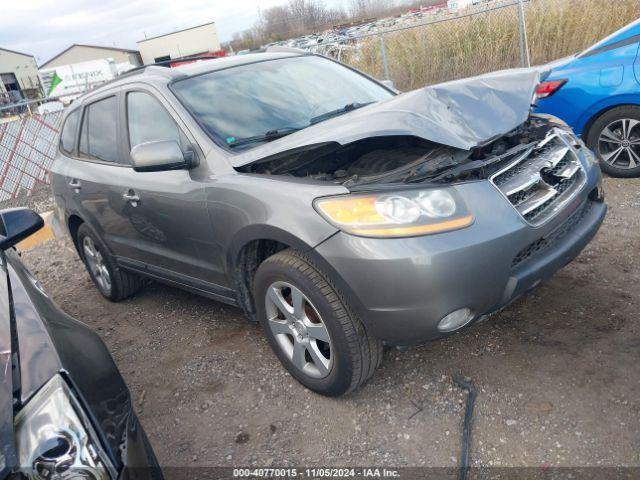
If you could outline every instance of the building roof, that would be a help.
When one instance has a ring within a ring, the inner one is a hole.
[[[175,31],[155,36],[147,38],[143,40],[142,40],[135,42],[139,44],[141,43],[163,37],[190,30],[206,26],[215,24],[215,22],[209,22],[202,24],[198,25]]]
[[[5,51],[11,53],[29,57],[34,58],[35,58],[33,55],[5,48],[1,47],[0,48],[1,51]]]
[[[38,68],[42,68],[70,50],[75,47],[80,47],[100,49],[112,51],[116,51],[130,53],[139,53],[138,50],[127,49],[114,47],[103,46],[83,44],[73,44],[67,48],[45,62]]]

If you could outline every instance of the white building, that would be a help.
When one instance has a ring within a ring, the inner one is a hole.
[[[0,104],[7,103],[14,103],[24,99],[31,99],[41,97],[41,89],[37,71],[37,66],[34,56],[2,48],[0,48]]]
[[[81,44],[74,44],[39,66],[38,72],[45,95],[49,97],[60,97],[65,103],[113,78],[118,74],[142,65],[140,53],[136,50]]]
[[[124,49],[120,48],[80,44],[73,44],[38,67],[41,69],[49,69],[61,66],[66,66],[96,60],[112,60],[117,64],[130,64],[134,66],[138,66],[142,65],[140,54],[137,50]]]
[[[467,8],[475,4],[480,2],[480,0],[448,0],[447,5],[448,9],[453,11],[461,9]]]
[[[220,51],[221,48],[217,33],[215,22],[209,23],[145,39],[137,42],[144,65],[148,64],[191,56],[205,54],[210,54]]]

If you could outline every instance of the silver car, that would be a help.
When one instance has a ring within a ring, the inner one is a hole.
[[[114,302],[136,294],[144,277],[158,280],[241,308],[251,320],[260,322],[271,346],[287,370],[306,387],[326,395],[339,396],[364,384],[381,362],[383,344],[405,346],[445,336],[499,310],[568,264],[595,235],[605,215],[600,171],[593,155],[563,122],[553,118],[529,114],[540,73],[530,70],[511,71],[424,88],[401,94],[366,75],[322,56],[289,52],[267,52],[192,63],[173,69],[152,65],[127,74],[76,101],[67,111],[52,176],[57,222],[68,231],[98,290]]]

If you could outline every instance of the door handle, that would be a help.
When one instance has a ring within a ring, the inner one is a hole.
[[[78,180],[74,178],[68,182],[68,185],[77,193],[80,191],[81,187],[81,182]]]
[[[134,190],[131,189],[129,190],[123,194],[123,198],[128,202],[135,208],[140,200],[140,197],[136,194]]]

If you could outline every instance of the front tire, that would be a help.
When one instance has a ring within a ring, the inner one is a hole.
[[[116,302],[128,298],[139,291],[141,286],[141,279],[136,275],[118,268],[114,260],[102,242],[85,223],[78,228],[76,241],[79,253],[93,282],[101,294],[110,301]]]
[[[612,176],[627,178],[640,176],[640,106],[628,105],[614,108],[600,115],[590,128],[586,136],[586,145],[595,152],[598,157],[602,170]]]
[[[309,389],[326,396],[339,396],[354,390],[367,381],[381,362],[382,356],[382,342],[368,335],[362,323],[350,309],[344,298],[323,272],[301,253],[293,250],[285,250],[268,258],[260,266],[254,279],[254,295],[258,317],[269,343],[284,366],[292,376]]]

